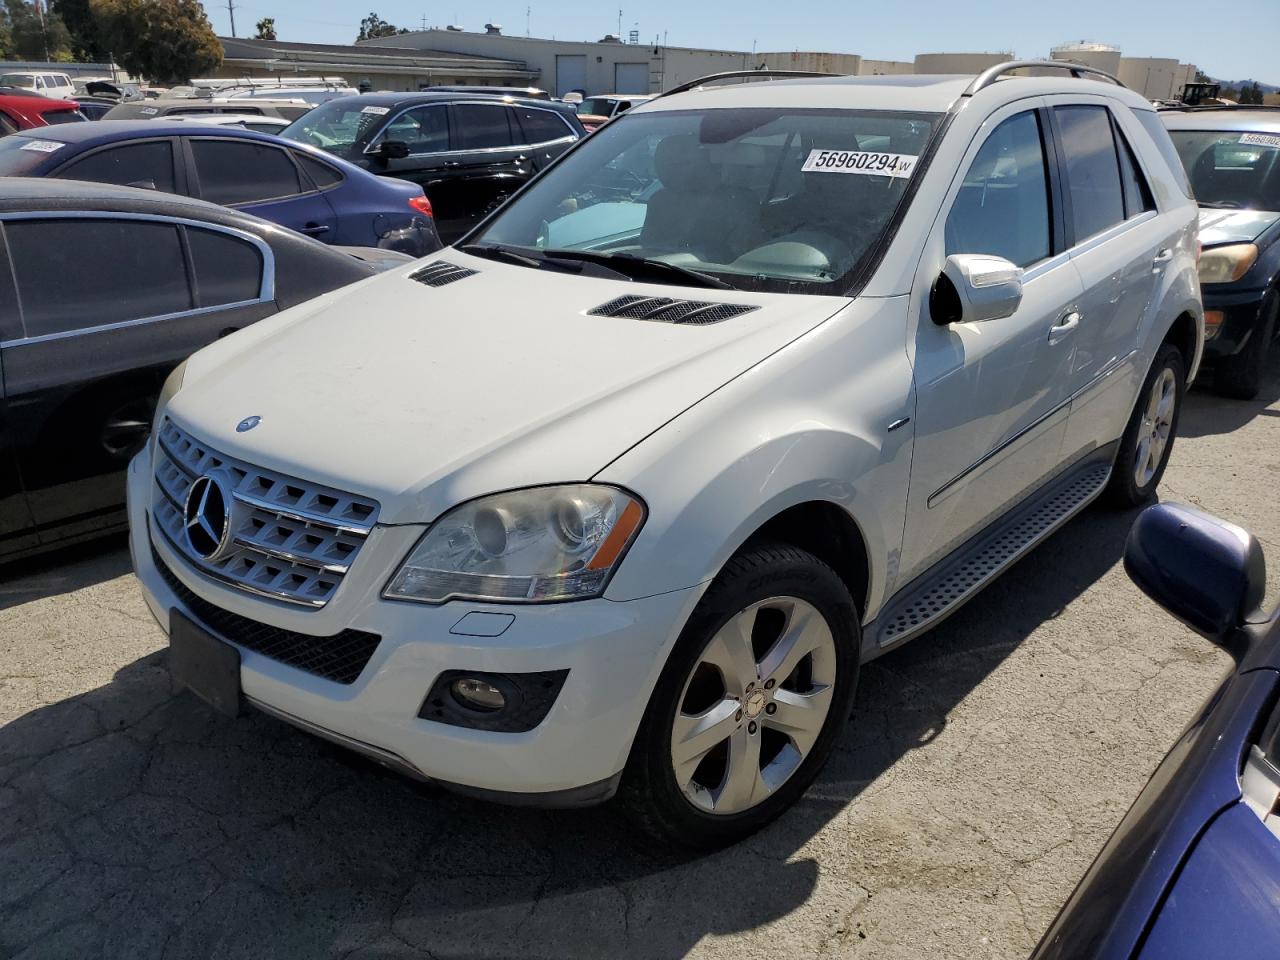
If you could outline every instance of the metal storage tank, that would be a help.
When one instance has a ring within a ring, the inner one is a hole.
[[[1074,62],[1100,69],[1109,74],[1118,77],[1121,66],[1121,52],[1119,48],[1108,44],[1082,40],[1058,45],[1050,51],[1050,59]]]
[[[939,53],[917,54],[914,59],[914,74],[977,74],[992,66],[1015,58],[1011,52],[997,52],[993,53]]]

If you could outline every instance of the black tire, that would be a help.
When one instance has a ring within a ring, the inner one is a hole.
[[[619,804],[640,827],[658,839],[697,849],[714,849],[731,844],[759,830],[790,807],[818,775],[850,715],[859,670],[861,632],[857,609],[844,583],[828,565],[806,551],[785,544],[764,544],[748,548],[731,559],[704,595],[681,634],[658,681],[638,731],[619,792]],[[758,601],[781,596],[799,598],[816,608],[830,629],[835,642],[836,672],[833,695],[825,722],[811,749],[787,780],[757,805],[739,813],[718,815],[698,808],[684,795],[676,779],[671,752],[672,729],[685,685],[717,631],[733,617]]]
[[[1264,300],[1259,312],[1260,320],[1244,350],[1237,355],[1221,362],[1216,369],[1214,377],[1214,389],[1219,394],[1233,399],[1248,400],[1255,399],[1261,388],[1267,362],[1276,333],[1277,317],[1280,312],[1280,294],[1272,290]]]
[[[1154,494],[1162,478],[1173,449],[1186,390],[1185,360],[1178,348],[1166,343],[1159,348],[1140,391],[1117,453],[1105,498],[1113,506],[1124,509],[1135,507],[1148,502]],[[1171,371],[1174,380],[1175,402],[1167,441],[1157,467],[1146,482],[1139,482],[1137,475],[1137,463],[1144,425],[1144,418],[1154,386],[1165,371]]]

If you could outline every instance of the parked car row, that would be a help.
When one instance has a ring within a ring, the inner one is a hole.
[[[155,119],[151,121],[105,121],[24,132],[0,139],[0,176],[49,177],[140,187],[199,198],[247,212],[332,244],[387,248],[419,257],[439,248],[430,205],[419,186],[396,179],[374,176],[356,166],[312,148],[235,126],[211,127]]]
[[[130,457],[145,443],[160,386],[173,368],[200,347],[266,317],[377,273],[378,266],[253,217],[202,201],[159,192],[70,181],[0,177],[0,358],[4,371],[5,427],[0,436],[0,558],[7,560],[95,536],[123,527],[123,473]]]

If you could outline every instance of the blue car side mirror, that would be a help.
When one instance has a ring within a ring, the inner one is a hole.
[[[1190,628],[1239,655],[1232,640],[1235,632],[1247,622],[1261,618],[1260,609],[1266,583],[1264,554],[1258,540],[1242,528],[1187,505],[1162,502],[1147,508],[1137,517],[1127,540],[1124,562],[1126,572],[1141,590]]]

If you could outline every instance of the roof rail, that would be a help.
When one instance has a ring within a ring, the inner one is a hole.
[[[1068,61],[1044,60],[1012,60],[995,65],[980,73],[961,96],[971,96],[991,85],[999,79],[1015,70],[1027,68],[1042,68],[1068,71],[1074,78],[1099,78],[1107,80],[1121,87],[1126,87],[1117,77],[1097,68]]]
[[[1272,104],[1253,104],[1226,103],[1222,104],[1183,104],[1160,106],[1156,108],[1158,112],[1197,112],[1230,111],[1242,110],[1280,111],[1280,105]]]
[[[680,85],[656,95],[655,99],[689,91],[711,82],[725,79],[768,76],[773,77],[796,78],[829,78],[843,75],[823,72],[784,70],[758,69],[760,70],[745,70],[729,71],[708,75]]]

